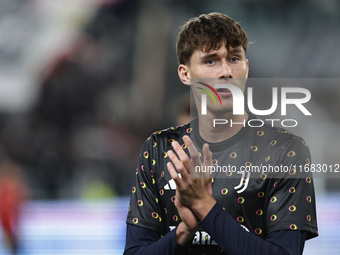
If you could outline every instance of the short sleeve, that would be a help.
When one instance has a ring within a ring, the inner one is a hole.
[[[161,226],[160,224],[161,220],[160,212],[161,212],[158,202],[158,195],[156,187],[155,180],[153,177],[152,167],[154,162],[154,157],[156,154],[153,147],[154,142],[154,136],[150,136],[144,143],[142,147],[140,155],[138,164],[136,170],[136,176],[135,183],[131,190],[131,194],[129,210],[126,223],[153,230],[160,232]]]
[[[272,178],[268,188],[268,194],[266,222],[268,227],[268,234],[274,231],[283,230],[298,230],[307,232],[307,239],[308,239],[318,236],[315,201],[315,195],[312,174],[310,173],[301,171],[301,166],[311,163],[309,148],[302,138],[297,137],[288,147],[282,149],[283,153],[279,164],[283,166],[289,166],[289,172],[281,173],[280,178]]]

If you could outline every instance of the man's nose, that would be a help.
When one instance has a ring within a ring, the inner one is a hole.
[[[219,73],[219,78],[232,78],[232,71],[230,66],[228,62],[227,61],[223,61],[221,66],[220,75]]]

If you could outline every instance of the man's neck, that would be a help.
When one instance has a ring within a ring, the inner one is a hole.
[[[199,131],[200,135],[204,140],[208,142],[215,143],[223,141],[228,139],[237,134],[242,128],[244,126],[243,123],[247,122],[249,115],[248,113],[244,113],[244,115],[233,115],[232,112],[224,113],[223,116],[207,112],[207,115],[200,115],[199,120]],[[215,119],[221,119],[229,121],[225,124],[216,124],[214,128],[213,124]]]

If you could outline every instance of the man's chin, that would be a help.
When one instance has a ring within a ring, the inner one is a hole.
[[[233,111],[232,107],[224,107],[218,106],[214,106],[212,107],[208,107],[208,112],[209,112],[214,115],[224,115],[228,114],[228,115],[233,113]]]

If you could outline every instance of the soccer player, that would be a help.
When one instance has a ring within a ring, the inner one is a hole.
[[[246,57],[248,42],[246,34],[238,23],[226,15],[218,13],[211,13],[190,19],[181,29],[177,40],[178,74],[184,84],[192,86],[199,117],[188,124],[153,133],[145,142],[142,148],[136,175],[136,182],[133,188],[127,220],[127,228],[125,254],[227,254],[231,255],[252,254],[302,254],[305,241],[318,235],[317,230],[314,189],[311,176],[299,173],[297,166],[310,163],[310,154],[306,142],[301,138],[281,129],[266,124],[260,127],[252,127],[248,125],[222,125],[213,127],[212,119],[227,119],[236,123],[244,123],[248,120],[258,118],[250,113],[233,115],[233,98],[230,90],[218,88],[216,92],[221,100],[221,106],[206,102],[206,114],[202,112],[202,92],[204,88],[213,85],[198,81],[210,78],[225,84],[232,84],[243,91],[248,74],[248,61]],[[280,166],[289,171],[250,173],[239,171],[244,166]],[[208,171],[203,170],[216,166],[218,162],[224,166],[231,165],[238,171],[227,170],[224,174],[224,178],[211,178]],[[198,175],[192,178],[198,168]],[[203,86],[199,90],[197,84]]]

